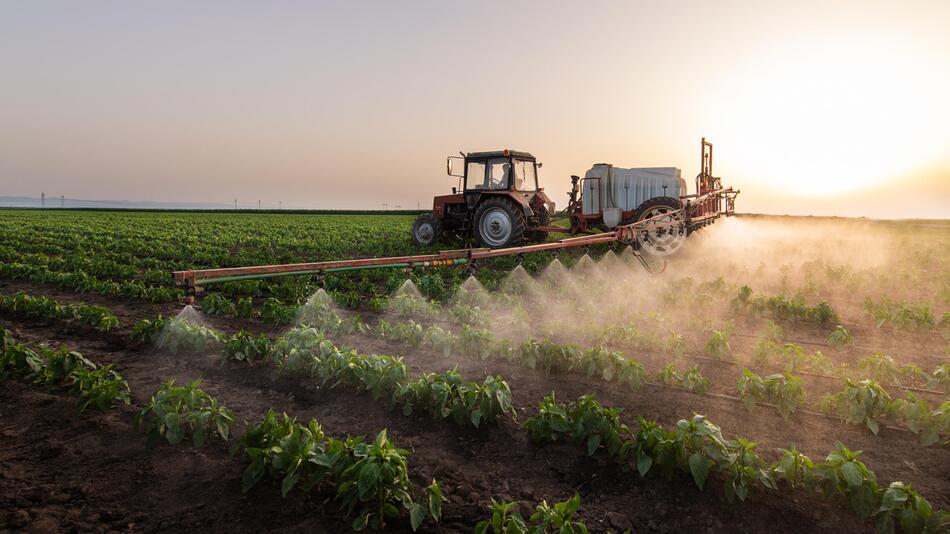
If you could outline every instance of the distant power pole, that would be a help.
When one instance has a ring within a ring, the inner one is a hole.
[[[237,210],[237,198],[235,198],[234,201],[234,209]]]
[[[258,203],[258,208],[260,211],[261,207],[261,200],[259,200]]]
[[[42,192],[41,195],[41,208],[45,208],[45,192]]]
[[[282,208],[282,201],[279,201],[278,209],[281,210]]]
[[[65,206],[65,199],[64,195],[61,195],[61,208],[64,208]]]

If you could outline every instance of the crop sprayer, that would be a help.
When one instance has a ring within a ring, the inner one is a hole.
[[[511,150],[465,153],[447,158],[447,175],[459,178],[459,186],[452,188],[452,194],[434,197],[432,211],[419,215],[412,227],[413,242],[429,247],[448,235],[463,240],[474,239],[481,247],[441,251],[435,254],[179,271],[172,273],[176,285],[185,288],[190,300],[208,284],[291,275],[313,275],[385,268],[403,269],[464,266],[474,269],[478,261],[497,257],[612,243],[629,244],[640,263],[651,273],[662,272],[666,264],[663,258],[679,250],[688,236],[721,217],[733,215],[738,190],[723,187],[721,179],[712,175],[713,145],[702,138],[701,143],[701,170],[696,179],[696,193],[688,194],[679,169],[674,167],[620,168],[604,163],[595,164],[583,177],[573,176],[568,206],[562,213],[555,212],[555,205],[538,185],[536,170],[542,166],[530,153]],[[552,219],[569,218],[570,228],[553,225]],[[573,236],[553,241],[547,241],[551,233],[565,233]],[[460,159],[464,168],[456,173],[452,165]],[[654,265],[643,254],[660,260],[660,266]]]

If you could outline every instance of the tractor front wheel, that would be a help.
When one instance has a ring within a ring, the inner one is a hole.
[[[427,246],[436,243],[441,236],[443,229],[441,221],[435,217],[433,213],[423,213],[418,216],[413,225],[412,232],[413,242],[418,245]]]
[[[506,198],[495,197],[484,200],[478,207],[475,214],[474,234],[480,245],[494,249],[508,247],[521,241],[524,236],[526,224],[523,211],[510,200]]]

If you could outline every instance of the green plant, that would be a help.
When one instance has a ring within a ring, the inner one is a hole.
[[[702,394],[706,392],[710,384],[709,379],[701,374],[698,369],[698,365],[693,366],[682,373],[678,372],[671,362],[657,372],[657,380],[662,384],[670,385],[684,388],[695,393]]]
[[[42,372],[46,365],[46,361],[37,353],[24,345],[14,342],[11,336],[4,339],[4,350],[0,357],[0,379],[7,378],[20,378],[33,374]]]
[[[888,409],[899,422],[914,433],[920,436],[921,445],[926,446],[934,445],[942,440],[946,443],[950,443],[950,401],[944,401],[937,409],[932,409],[929,403],[908,391],[905,399],[896,399],[890,403]]]
[[[37,356],[44,361],[42,365],[33,366],[34,380],[38,383],[51,385],[70,381],[74,372],[79,369],[85,369],[94,370],[97,366],[78,352],[62,347],[58,350],[54,350],[43,347],[39,347],[40,354]]]
[[[732,350],[729,343],[729,332],[724,330],[713,330],[705,345],[704,350],[707,355],[716,360],[726,359],[730,358],[732,354]]]
[[[358,515],[353,524],[354,530],[361,530],[367,527],[376,530],[384,527],[386,519],[398,516],[397,504],[400,504],[410,511],[413,529],[418,528],[425,516],[425,508],[420,504],[412,504],[407,468],[406,451],[395,447],[388,438],[384,429],[372,443],[357,442],[348,448],[350,459],[345,468],[336,474],[337,497],[348,514],[356,510]]]
[[[261,310],[261,317],[262,321],[269,324],[282,325],[292,324],[297,314],[298,307],[294,305],[287,305],[283,303],[278,299],[274,298],[267,298],[264,303]]]
[[[878,419],[886,413],[890,400],[888,393],[875,381],[866,379],[855,383],[850,379],[845,379],[845,386],[844,390],[833,396],[837,410],[842,419],[851,424],[865,425],[873,434],[877,434],[879,430],[879,424]]]
[[[250,297],[244,297],[237,300],[235,307],[234,313],[237,317],[246,318],[252,318],[253,314],[253,299]]]
[[[778,489],[764,461],[754,452],[757,444],[741,438],[737,438],[733,441],[726,442],[728,453],[721,468],[729,477],[724,486],[725,496],[730,502],[736,498],[743,502],[747,498],[756,483],[771,489]]]
[[[430,319],[437,315],[439,311],[438,306],[434,303],[422,297],[418,297],[408,293],[402,293],[396,295],[389,299],[388,310],[396,315],[406,318],[421,319]]]
[[[931,307],[926,303],[906,303],[896,302],[883,295],[877,302],[869,297],[865,297],[864,306],[865,311],[876,321],[879,328],[886,324],[899,329],[916,329],[933,328],[936,323]]]
[[[829,454],[824,462],[815,465],[810,474],[814,483],[829,495],[840,495],[848,499],[852,509],[863,519],[871,518],[879,509],[881,502],[880,489],[873,473],[858,458],[862,451],[852,451],[846,448],[841,442],[836,442],[836,449]]]
[[[490,519],[481,521],[477,523],[474,530],[475,534],[487,534],[490,532],[493,534],[528,534],[528,527],[518,510],[519,506],[517,502],[499,502],[492,498],[489,509],[491,513]]]
[[[530,533],[535,534],[542,534],[550,531],[565,534],[588,534],[588,529],[584,523],[573,521],[572,518],[579,508],[581,503],[580,496],[576,494],[567,501],[555,503],[552,507],[544,500],[538,505],[529,520],[533,523]]]
[[[154,343],[162,332],[172,319],[163,317],[162,315],[158,315],[155,319],[147,319],[139,320],[134,324],[131,337],[134,343],[147,344]]]
[[[157,336],[152,338],[155,347],[169,352],[174,355],[185,353],[194,353],[206,351],[219,345],[224,339],[222,334],[207,326],[191,322],[182,318],[175,318],[162,322],[163,328]],[[143,331],[149,331],[159,325],[153,324],[147,327],[143,326]]]
[[[217,293],[211,293],[202,299],[200,307],[203,313],[210,316],[219,315],[224,315],[228,316],[235,315],[237,311],[234,303],[230,300]]]
[[[482,384],[464,382],[456,369],[440,373],[427,373],[414,382],[400,386],[394,397],[397,403],[402,404],[404,415],[410,415],[415,411],[422,411],[431,415],[434,419],[439,420],[451,417],[457,425],[471,425],[478,428],[482,422],[493,424],[501,414],[513,412],[510,389],[507,383],[500,377],[487,376]]]
[[[164,437],[169,443],[174,445],[191,435],[195,447],[201,447],[209,436],[216,435],[227,442],[229,435],[229,428],[234,419],[233,414],[209,395],[199,388],[200,380],[195,380],[184,386],[176,386],[173,380],[166,380],[151,397],[136,418],[136,426],[147,433],[151,442]]]
[[[853,338],[849,331],[843,325],[836,325],[835,329],[827,336],[827,342],[833,347],[839,349],[849,346],[853,344]]]
[[[931,375],[931,376],[927,383],[928,387],[934,387],[940,389],[946,393],[950,393],[950,364],[944,364],[935,368]]]
[[[763,378],[746,368],[737,382],[737,390],[747,409],[750,413],[756,402],[766,402],[775,404],[777,411],[786,419],[793,413],[804,395],[801,379],[788,373],[780,373],[769,375]]]
[[[543,369],[547,375],[553,372],[567,372],[579,365],[581,352],[579,348],[573,345],[561,345],[548,340],[539,341],[529,337],[521,344],[521,360],[523,364],[532,369]]]
[[[242,329],[237,333],[230,337],[226,338],[224,345],[224,356],[225,360],[243,361],[251,362],[261,360],[265,358],[270,354],[272,347],[272,342],[265,334],[255,335]]]
[[[877,527],[880,532],[893,532],[895,524],[900,525],[902,531],[908,533],[932,533],[945,532],[950,521],[950,514],[944,511],[934,511],[929,502],[909,485],[895,480],[883,492],[880,499],[881,505],[877,512]]]
[[[550,505],[544,500],[536,506],[534,512],[526,522],[519,512],[519,506],[517,502],[499,502],[492,499],[489,509],[491,513],[490,519],[481,521],[475,525],[475,534],[543,534],[552,533],[575,534],[585,534],[589,532],[585,524],[572,519],[581,505],[580,496],[575,494],[570,500]]]
[[[381,319],[378,324],[377,329],[380,336],[400,342],[417,348],[422,342],[424,338],[424,331],[421,325],[411,320],[406,323],[390,323]]]
[[[675,438],[680,465],[685,465],[698,488],[702,490],[712,468],[726,463],[729,457],[728,447],[721,434],[721,430],[704,416],[696,414],[690,419],[683,419],[677,422]]]
[[[781,457],[772,468],[773,476],[778,479],[785,479],[792,488],[801,488],[813,485],[813,472],[815,468],[815,464],[810,458],[799,451],[794,446],[790,449],[780,449]]]
[[[676,356],[682,356],[686,353],[687,347],[685,338],[680,334],[671,331],[667,346],[669,352]]]
[[[537,442],[556,441],[561,434],[567,435],[576,443],[584,445],[588,455],[593,455],[602,445],[610,457],[615,457],[620,452],[625,435],[629,435],[629,429],[619,421],[620,408],[605,408],[590,395],[585,395],[565,405],[557,404],[553,393],[544,398],[539,405],[537,414],[525,421],[524,426],[531,440]]]
[[[72,387],[72,393],[80,398],[80,411],[84,411],[88,406],[93,406],[102,411],[108,409],[116,402],[130,403],[130,392],[128,384],[113,368],[111,364],[92,369],[85,367],[77,367],[69,377]]]

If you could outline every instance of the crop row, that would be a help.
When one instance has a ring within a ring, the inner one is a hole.
[[[85,304],[62,304],[45,296],[39,297],[30,296],[22,292],[18,292],[13,295],[0,295],[0,311],[9,315],[50,321],[55,320],[76,320],[79,324],[105,332],[115,329],[120,325],[119,319],[107,308],[102,306]]]
[[[355,530],[383,528],[385,518],[398,516],[397,505],[407,507],[414,531],[429,513],[438,521],[441,514],[441,492],[435,480],[426,490],[429,503],[428,508],[412,502],[407,472],[406,451],[396,448],[382,430],[372,443],[364,443],[361,438],[334,439],[325,437],[315,420],[304,427],[285,415],[281,421],[275,412],[270,411],[262,422],[249,426],[238,446],[251,460],[244,474],[242,488],[246,492],[266,473],[283,480],[282,489],[284,495],[298,483],[307,491],[322,483],[335,487],[337,500],[348,515],[357,514],[353,526]],[[78,353],[64,348],[56,351],[43,347],[34,350],[14,341],[6,330],[0,329],[0,378],[27,378],[38,384],[67,387],[80,398],[81,412],[91,405],[104,411],[117,402],[131,403],[128,383],[109,365],[99,366]],[[176,386],[173,381],[165,381],[135,418],[136,427],[147,433],[151,442],[162,437],[174,445],[190,437],[196,447],[201,447],[209,437],[217,436],[227,442],[234,414],[200,389],[197,380],[185,386]]]
[[[553,394],[540,401],[537,414],[525,421],[524,426],[531,440],[537,443],[566,440],[577,443],[591,456],[600,452],[624,468],[639,473],[642,478],[654,473],[669,479],[677,472],[688,474],[702,491],[712,475],[722,478],[724,495],[728,501],[746,499],[756,487],[779,491],[779,482],[784,481],[790,489],[801,488],[818,491],[828,497],[845,499],[860,518],[874,521],[879,532],[893,532],[898,524],[904,532],[940,532],[950,527],[950,513],[934,510],[920,494],[900,481],[881,486],[874,475],[859,458],[861,451],[851,451],[839,442],[823,462],[815,462],[794,448],[782,449],[780,459],[770,466],[755,452],[756,444],[743,438],[724,439],[720,428],[700,414],[678,421],[674,429],[666,429],[654,421],[638,418],[638,427],[635,433],[620,421],[620,410],[603,406],[588,394],[566,404],[557,403]]]
[[[639,362],[599,346],[584,350],[574,345],[563,345],[547,340],[526,339],[517,350],[508,339],[496,339],[489,331],[476,329],[464,325],[456,335],[436,325],[425,328],[411,320],[404,323],[391,323],[381,320],[376,330],[380,336],[413,346],[428,345],[438,352],[476,355],[481,358],[498,358],[517,363],[532,369],[542,369],[545,373],[578,371],[636,389],[646,382],[644,367]],[[886,415],[921,437],[921,443],[926,446],[950,439],[950,401],[933,408],[925,399],[908,393],[907,398],[893,400],[876,380],[845,377],[843,391],[820,399],[816,406],[826,413],[837,413],[843,421],[867,427],[872,433],[877,434],[880,419]],[[762,377],[747,369],[737,381],[736,388],[738,395],[749,409],[757,403],[771,403],[783,417],[788,417],[804,400],[804,392],[800,378],[791,374],[797,367],[793,364],[789,370]],[[679,387],[701,394],[706,393],[711,383],[694,366],[681,373],[670,362],[656,374],[656,383]],[[859,369],[877,376],[891,376],[882,370],[888,360],[880,354],[859,362]],[[933,380],[945,385],[950,366],[943,365],[935,370]],[[323,306],[324,313],[318,317],[333,317],[335,313]],[[340,323],[337,318],[329,324]]]
[[[177,319],[141,320],[133,330],[137,340],[153,343],[157,348],[176,353],[199,352],[215,347],[224,347],[224,359],[242,361],[269,361],[283,374],[316,378],[325,388],[347,386],[359,391],[369,391],[375,400],[384,399],[389,407],[400,407],[404,414],[420,413],[427,414],[437,420],[450,419],[460,426],[470,425],[477,428],[483,424],[494,424],[500,415],[513,412],[510,388],[500,376],[487,376],[481,383],[465,381],[456,370],[426,374],[413,380],[401,358],[383,355],[361,355],[357,351],[338,348],[315,328],[304,326],[292,329],[273,343],[265,337],[251,335],[243,331],[228,337],[208,327]]]
[[[460,424],[467,416],[480,418],[483,410],[475,410],[476,400],[464,400],[467,394],[473,399],[491,397],[500,380],[487,377],[485,383],[464,385],[462,379],[453,371],[425,376],[413,384],[417,392],[407,393],[408,374],[401,360],[386,356],[362,356],[353,351],[341,351],[322,336],[324,332],[334,334],[370,329],[356,317],[342,319],[325,303],[313,303],[305,308],[304,320],[316,327],[297,327],[276,342],[243,331],[229,337],[203,326],[181,320],[163,319],[139,322],[133,334],[172,352],[206,350],[211,344],[223,345],[225,358],[237,360],[271,359],[284,372],[321,378],[323,385],[349,384],[360,390],[371,390],[376,399],[385,394],[390,398],[390,405],[399,402],[407,414],[414,412],[414,402],[430,414],[450,414]],[[443,354],[472,354],[484,359],[497,358],[550,373],[579,372],[638,390],[647,380],[642,364],[599,346],[584,350],[572,345],[561,345],[548,340],[525,339],[518,348],[507,339],[496,339],[489,331],[463,326],[457,335],[438,326],[423,327],[416,322],[392,323],[381,320],[375,331],[379,336],[415,347],[424,344]],[[864,426],[876,434],[885,416],[918,435],[924,447],[950,440],[950,401],[933,408],[925,399],[909,394],[906,398],[893,400],[879,383],[872,379],[856,380],[846,378],[842,392],[822,398],[815,406],[823,412],[837,413],[844,422]],[[746,368],[736,384],[738,396],[750,411],[758,403],[771,404],[786,419],[803,403],[805,395],[800,378],[789,372],[760,376]],[[656,383],[685,389],[701,395],[707,392],[711,382],[694,367],[679,372],[671,362],[657,372]],[[445,405],[446,400],[434,401],[435,391],[453,391],[453,405]]]
[[[283,497],[295,489],[307,494],[315,491],[330,495],[346,515],[355,518],[352,525],[353,530],[385,528],[388,520],[399,517],[400,507],[408,511],[411,528],[416,531],[427,517],[440,522],[444,499],[439,483],[435,480],[424,489],[424,502],[413,502],[413,488],[408,476],[408,451],[398,448],[383,429],[372,442],[364,442],[362,437],[334,438],[325,434],[320,424],[313,418],[304,425],[290,416],[269,410],[262,420],[249,425],[232,450],[243,452],[248,462],[242,474],[242,492],[248,492],[266,478],[279,483]],[[164,439],[174,446],[191,436],[195,447],[202,447],[208,437],[217,437],[228,442],[233,413],[199,388],[199,380],[180,387],[170,380],[163,383],[136,417],[136,427],[147,433],[151,442]],[[493,500],[490,509],[493,517],[476,525],[476,532],[520,533],[537,532],[557,531],[587,533],[585,525],[572,519],[580,504],[580,498],[576,496],[568,501],[551,505],[543,500],[526,523],[517,511],[517,503],[498,503]],[[503,525],[500,530],[492,525]]]
[[[118,401],[129,405],[130,395],[128,383],[114,369],[112,365],[99,365],[85,358],[79,353],[63,347],[57,350],[42,346],[31,348],[17,342],[8,331],[0,327],[0,379],[13,378],[28,379],[43,386],[66,388],[79,399],[80,412],[91,406],[101,410],[106,410]]]

